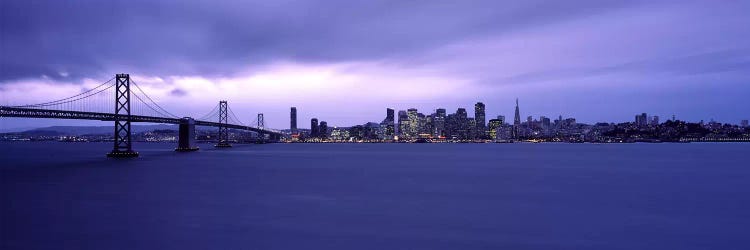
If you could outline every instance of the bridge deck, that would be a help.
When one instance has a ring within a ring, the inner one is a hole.
[[[37,118],[68,119],[90,120],[109,121],[113,121],[117,118],[124,120],[128,119],[128,115],[118,115],[110,113],[87,112],[58,110],[27,108],[10,107],[0,106],[0,117],[14,117]],[[196,125],[201,126],[218,127],[225,126],[232,129],[244,130],[256,132],[261,134],[280,135],[280,133],[274,131],[247,126],[234,124],[222,124],[217,122],[196,120]],[[180,124],[182,119],[177,118],[155,117],[151,116],[129,115],[130,122],[162,123],[165,124]]]

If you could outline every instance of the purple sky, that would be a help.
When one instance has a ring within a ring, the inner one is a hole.
[[[460,106],[472,111],[475,101],[486,103],[488,119],[497,115],[512,117],[515,97],[520,99],[522,116],[576,117],[580,122],[629,121],[640,112],[693,121],[715,119],[722,122],[738,123],[740,119],[750,119],[750,1],[618,1],[596,0],[572,1],[374,1],[366,3],[346,0],[316,1],[158,1],[78,1],[8,0],[0,2],[0,105],[36,103],[69,96],[125,71],[167,110],[182,116],[202,116],[221,99],[226,99],[241,120],[252,121],[256,113],[264,112],[267,127],[288,128],[289,107],[297,106],[300,127],[309,127],[309,118],[316,117],[334,126],[346,126],[384,119],[386,106],[400,110],[414,107],[427,114],[440,107],[452,112]],[[1,118],[0,129],[77,124],[106,125],[110,123]]]

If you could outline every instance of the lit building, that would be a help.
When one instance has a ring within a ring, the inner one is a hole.
[[[398,135],[402,137],[405,137],[406,131],[408,131],[409,125],[409,119],[406,111],[402,110],[401,109],[398,113]]]
[[[467,131],[464,139],[471,140],[478,138],[479,136],[480,131],[477,129],[478,127],[474,118],[467,118],[466,121],[466,125]]]
[[[497,141],[502,142],[509,142],[514,140],[515,138],[515,131],[513,126],[507,125],[503,125],[497,129],[497,134],[495,138]]]
[[[419,132],[419,119],[417,109],[413,108],[411,108],[407,110],[408,119],[409,121],[409,125],[405,134],[408,138],[416,138]]]
[[[296,107],[291,107],[290,116],[290,129],[292,134],[296,134],[298,133],[297,126],[297,111]]]
[[[475,118],[476,129],[477,133],[476,138],[485,138],[486,136],[486,126],[485,105],[481,102],[477,102],[475,105],[475,115],[474,120]]]
[[[469,135],[469,131],[468,114],[464,108],[458,108],[452,120],[451,125],[451,130],[452,130],[451,134],[454,139],[464,140],[468,139]]]
[[[343,130],[336,127],[334,127],[331,132],[330,136],[330,140],[339,142],[348,141],[350,137],[349,132],[348,130]]]
[[[438,108],[435,113],[433,120],[434,132],[435,136],[439,137],[441,136],[445,136],[446,124],[446,110],[443,108]]]
[[[498,127],[499,129],[502,124],[502,123],[500,119],[490,119],[488,123],[488,130],[489,138],[492,139],[496,139],[497,137],[497,133]]]

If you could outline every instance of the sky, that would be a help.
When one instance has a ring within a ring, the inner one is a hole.
[[[349,126],[384,119],[387,107],[402,110],[414,107],[426,115],[441,107],[453,112],[461,106],[471,112],[476,101],[486,103],[488,120],[500,114],[512,119],[516,97],[520,100],[521,116],[573,117],[583,123],[632,121],[639,112],[691,121],[710,120],[733,123],[750,118],[750,1],[615,1],[603,0],[537,1],[402,1],[293,1],[149,0],[107,1],[7,0],[0,2],[0,105],[17,105],[42,102],[67,97],[112,78],[117,73],[128,73],[163,107],[176,115],[198,117],[210,111],[219,100],[226,100],[241,120],[253,121],[257,113],[264,113],[267,128],[289,128],[289,107],[297,106],[299,127],[308,127],[311,117],[328,122],[330,126]],[[57,125],[108,125],[102,122],[0,118],[0,130]]]

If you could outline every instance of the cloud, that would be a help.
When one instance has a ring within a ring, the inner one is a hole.
[[[172,96],[180,97],[185,96],[189,93],[179,88],[176,88],[171,91],[168,93]]]
[[[354,2],[341,0],[320,2],[315,1],[94,1],[83,0],[72,2],[50,1],[3,1],[0,11],[3,39],[3,56],[0,62],[0,82],[21,78],[34,78],[43,75],[58,77],[58,71],[70,72],[70,77],[80,78],[112,74],[112,70],[125,70],[151,75],[195,75],[228,76],[250,65],[260,65],[279,60],[291,60],[306,63],[322,63],[379,60],[392,57],[405,57],[434,47],[459,41],[468,37],[503,33],[609,11],[635,4],[631,1],[581,1],[575,4],[534,1],[515,2],[475,1],[470,4],[463,4],[453,1],[392,1]]]
[[[750,67],[750,32],[746,27],[750,20],[744,11],[750,6],[747,2],[683,1],[624,1],[592,0],[570,1],[321,1],[83,1],[1,1],[0,6],[0,29],[3,39],[0,61],[0,93],[6,102],[41,101],[58,93],[75,93],[78,89],[111,78],[114,73],[131,73],[135,82],[166,107],[177,109],[176,113],[191,113],[224,98],[247,111],[244,115],[263,111],[271,125],[284,126],[289,106],[299,106],[301,120],[307,114],[324,117],[344,125],[380,119],[383,107],[431,109],[472,105],[476,100],[488,103],[488,112],[508,113],[501,108],[518,96],[539,114],[568,112],[586,120],[614,119],[615,114],[630,118],[630,113],[645,111],[649,106],[623,105],[638,102],[670,106],[674,99],[653,103],[649,100],[691,88],[693,102],[672,108],[683,110],[699,110],[694,107],[715,105],[720,101],[698,97],[708,83],[750,95],[747,71]],[[602,95],[619,111],[586,112],[586,102],[599,102]],[[14,96],[24,90],[34,92],[22,98]],[[723,113],[735,120],[740,114]]]

